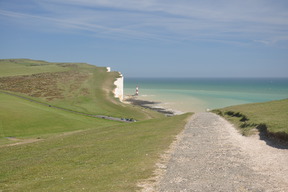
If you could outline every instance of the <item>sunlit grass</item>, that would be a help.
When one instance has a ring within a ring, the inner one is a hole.
[[[139,180],[147,178],[151,176],[159,156],[169,145],[177,134],[184,128],[185,122],[189,114],[167,118],[150,120],[136,123],[124,124],[105,127],[101,127],[65,136],[53,137],[31,144],[0,148],[0,188],[4,190],[21,191],[79,191],[84,189],[88,191],[135,191]]]
[[[288,135],[288,98],[283,100],[273,101],[269,102],[249,104],[234,106],[229,107],[217,110],[215,112],[222,115],[226,118],[234,123],[244,135],[248,135],[252,133],[255,128],[260,125],[260,127],[266,126],[268,132],[274,135],[282,134],[283,135]]]
[[[114,98],[113,91],[115,87],[114,82],[119,76],[119,72],[112,72],[108,73],[105,67],[97,67],[92,65],[81,63],[50,63],[43,61],[25,60],[19,59],[21,60],[14,59],[16,60],[0,60],[0,70],[4,76],[9,74],[13,77],[4,77],[0,78],[0,89],[13,92],[14,93],[56,106],[90,114],[112,116],[123,118],[131,118],[140,120],[163,117],[164,116],[153,111],[141,109],[138,107],[125,104]],[[51,67],[51,72],[47,73],[46,66]],[[27,76],[35,73],[38,75]],[[21,74],[27,74],[24,76],[18,76]],[[12,71],[10,66],[14,66]],[[37,70],[33,69],[37,66]]]
[[[86,113],[132,118],[143,121],[132,123],[124,123],[89,117],[54,108],[11,95],[0,93],[0,191],[106,191],[136,191],[138,181],[152,176],[155,164],[159,158],[160,154],[166,150],[177,134],[183,129],[187,119],[192,114],[188,114],[171,117],[167,117],[154,111],[122,103],[113,96],[114,80],[120,75],[116,72],[107,73],[105,68],[79,63],[50,63],[43,61],[23,60],[0,60],[0,75],[6,79],[2,79],[2,88],[6,91],[51,105]],[[14,78],[6,80],[7,76],[20,76],[21,83]],[[28,139],[32,139],[33,143],[25,143]]]

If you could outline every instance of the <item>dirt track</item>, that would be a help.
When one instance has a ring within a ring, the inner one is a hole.
[[[181,135],[173,149],[170,159],[167,164],[159,164],[157,172],[161,174],[156,178],[157,182],[146,186],[143,191],[179,192],[183,191],[209,191],[236,192],[249,191],[258,192],[262,191],[269,192],[281,192],[288,191],[288,150],[275,148],[268,146],[264,141],[259,140],[259,136],[245,137],[239,134],[232,125],[222,118],[212,113],[197,113],[192,118]]]

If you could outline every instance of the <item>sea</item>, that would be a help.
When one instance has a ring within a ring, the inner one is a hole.
[[[136,86],[139,86],[139,94],[138,98],[142,100],[159,102],[158,106],[178,112],[199,112],[236,105],[284,99],[288,98],[288,78],[124,78],[124,95],[133,95],[136,91]]]

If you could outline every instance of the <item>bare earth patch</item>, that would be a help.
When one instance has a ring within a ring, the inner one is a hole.
[[[13,143],[0,146],[1,147],[7,147],[11,146],[22,145],[42,141],[45,139],[36,138],[22,139],[13,137],[9,137],[8,140],[15,142]],[[53,136],[54,138],[59,137],[63,137],[71,135],[80,133],[86,130],[77,130],[75,131],[61,133],[55,136]]]
[[[179,192],[184,191],[230,191],[275,192],[281,192],[288,191],[288,150],[270,147],[263,141],[259,139],[259,136],[245,137],[238,133],[236,129],[228,122],[219,116],[211,113],[197,113],[192,118],[179,138],[174,148],[170,154],[170,160],[168,155],[169,162],[160,165],[155,173],[155,177],[148,182],[142,183],[143,191],[147,192],[149,191],[170,192],[175,191]]]

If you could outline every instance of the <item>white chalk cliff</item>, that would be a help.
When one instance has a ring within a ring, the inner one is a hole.
[[[122,103],[124,96],[124,79],[123,75],[119,72],[120,77],[115,80],[114,85],[116,85],[116,89],[115,87],[114,92],[115,98],[119,98],[119,99]],[[111,68],[109,67],[107,67],[107,72],[110,72],[111,70]]]
[[[117,86],[116,87],[114,91],[115,97],[118,98],[119,98],[119,99],[122,103],[124,96],[124,89],[123,91],[124,85],[124,78],[122,74],[120,74],[120,77],[116,79],[117,80],[113,83]]]

